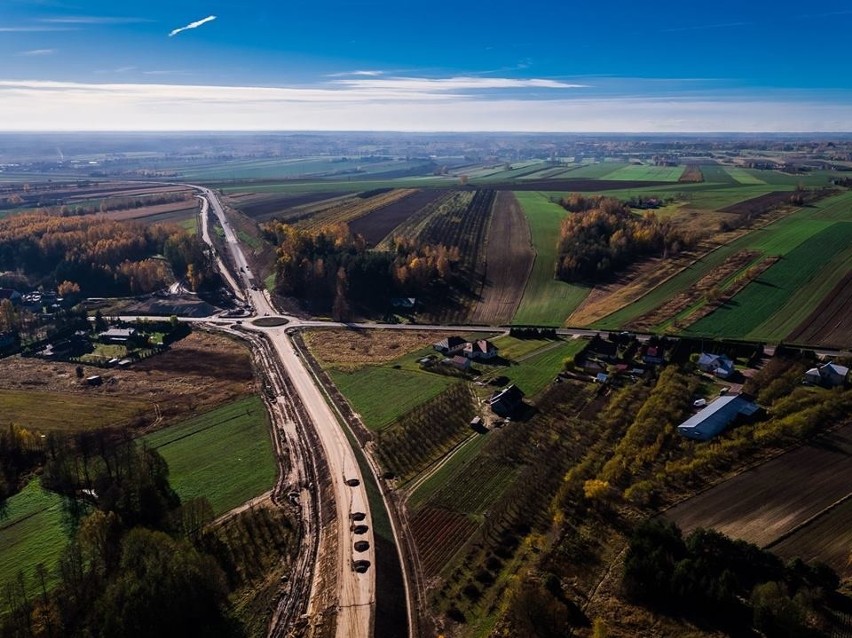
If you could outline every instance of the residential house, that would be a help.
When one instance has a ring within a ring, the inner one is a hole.
[[[711,373],[720,378],[727,379],[734,373],[735,369],[734,362],[725,355],[721,355],[702,353],[700,356],[697,364],[700,370]]]
[[[466,343],[462,350],[462,354],[469,359],[484,360],[494,359],[498,353],[498,348],[494,344],[487,340],[477,340],[477,341]]]
[[[663,347],[657,345],[649,345],[645,347],[642,357],[643,362],[649,365],[660,365],[664,363]]]
[[[591,340],[584,353],[586,357],[593,355],[600,359],[611,362],[617,360],[618,356],[618,342],[605,340],[597,336]]]
[[[839,365],[832,362],[829,362],[824,365],[809,369],[805,374],[805,380],[815,385],[821,385],[827,387],[838,387],[844,384],[849,372],[849,367]]]
[[[703,441],[709,440],[721,433],[740,417],[750,417],[755,415],[761,408],[745,395],[729,395],[720,397],[678,426],[677,430],[682,436],[696,440]]]
[[[117,344],[124,345],[131,341],[137,337],[137,330],[134,328],[111,328],[98,334],[98,339],[104,343]]]
[[[453,335],[433,344],[433,348],[440,353],[450,355],[459,351],[467,344],[466,340],[459,336]]]
[[[511,416],[523,403],[524,394],[516,385],[512,384],[501,390],[495,392],[487,402],[492,411],[497,415],[505,418]]]

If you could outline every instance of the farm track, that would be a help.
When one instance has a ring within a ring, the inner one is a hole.
[[[818,560],[828,564],[843,577],[852,575],[852,567],[849,563],[849,555],[852,544],[852,493],[832,508],[828,508],[785,537],[772,543],[769,549],[787,559],[798,557],[807,562]]]
[[[502,325],[510,323],[520,303],[535,260],[529,226],[523,211],[512,192],[498,192],[494,203],[486,241],[484,283],[481,299],[471,317],[472,323],[479,324]]]

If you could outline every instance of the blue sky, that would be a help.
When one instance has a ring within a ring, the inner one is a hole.
[[[484,2],[354,0],[210,1],[1,0],[0,11],[0,128],[11,130],[136,129],[332,129],[642,131],[852,130],[852,73],[848,69],[852,10],[847,0],[806,4],[766,0],[691,4],[682,2],[495,0]],[[169,36],[172,31],[213,16],[205,23]]]

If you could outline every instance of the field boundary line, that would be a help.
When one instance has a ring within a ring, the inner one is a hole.
[[[820,511],[798,524],[769,543],[763,546],[762,549],[769,549],[786,540],[824,516],[829,514],[833,511],[852,498],[852,491],[848,494],[832,503]]]

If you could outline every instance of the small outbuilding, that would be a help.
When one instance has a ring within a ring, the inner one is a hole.
[[[739,417],[753,417],[761,408],[745,395],[730,395],[721,397],[712,402],[703,409],[678,426],[677,432],[685,437],[700,441],[707,441],[718,435],[730,426]]]
[[[443,363],[464,371],[469,370],[471,366],[471,360],[465,357],[458,355],[446,358],[441,362]]]

